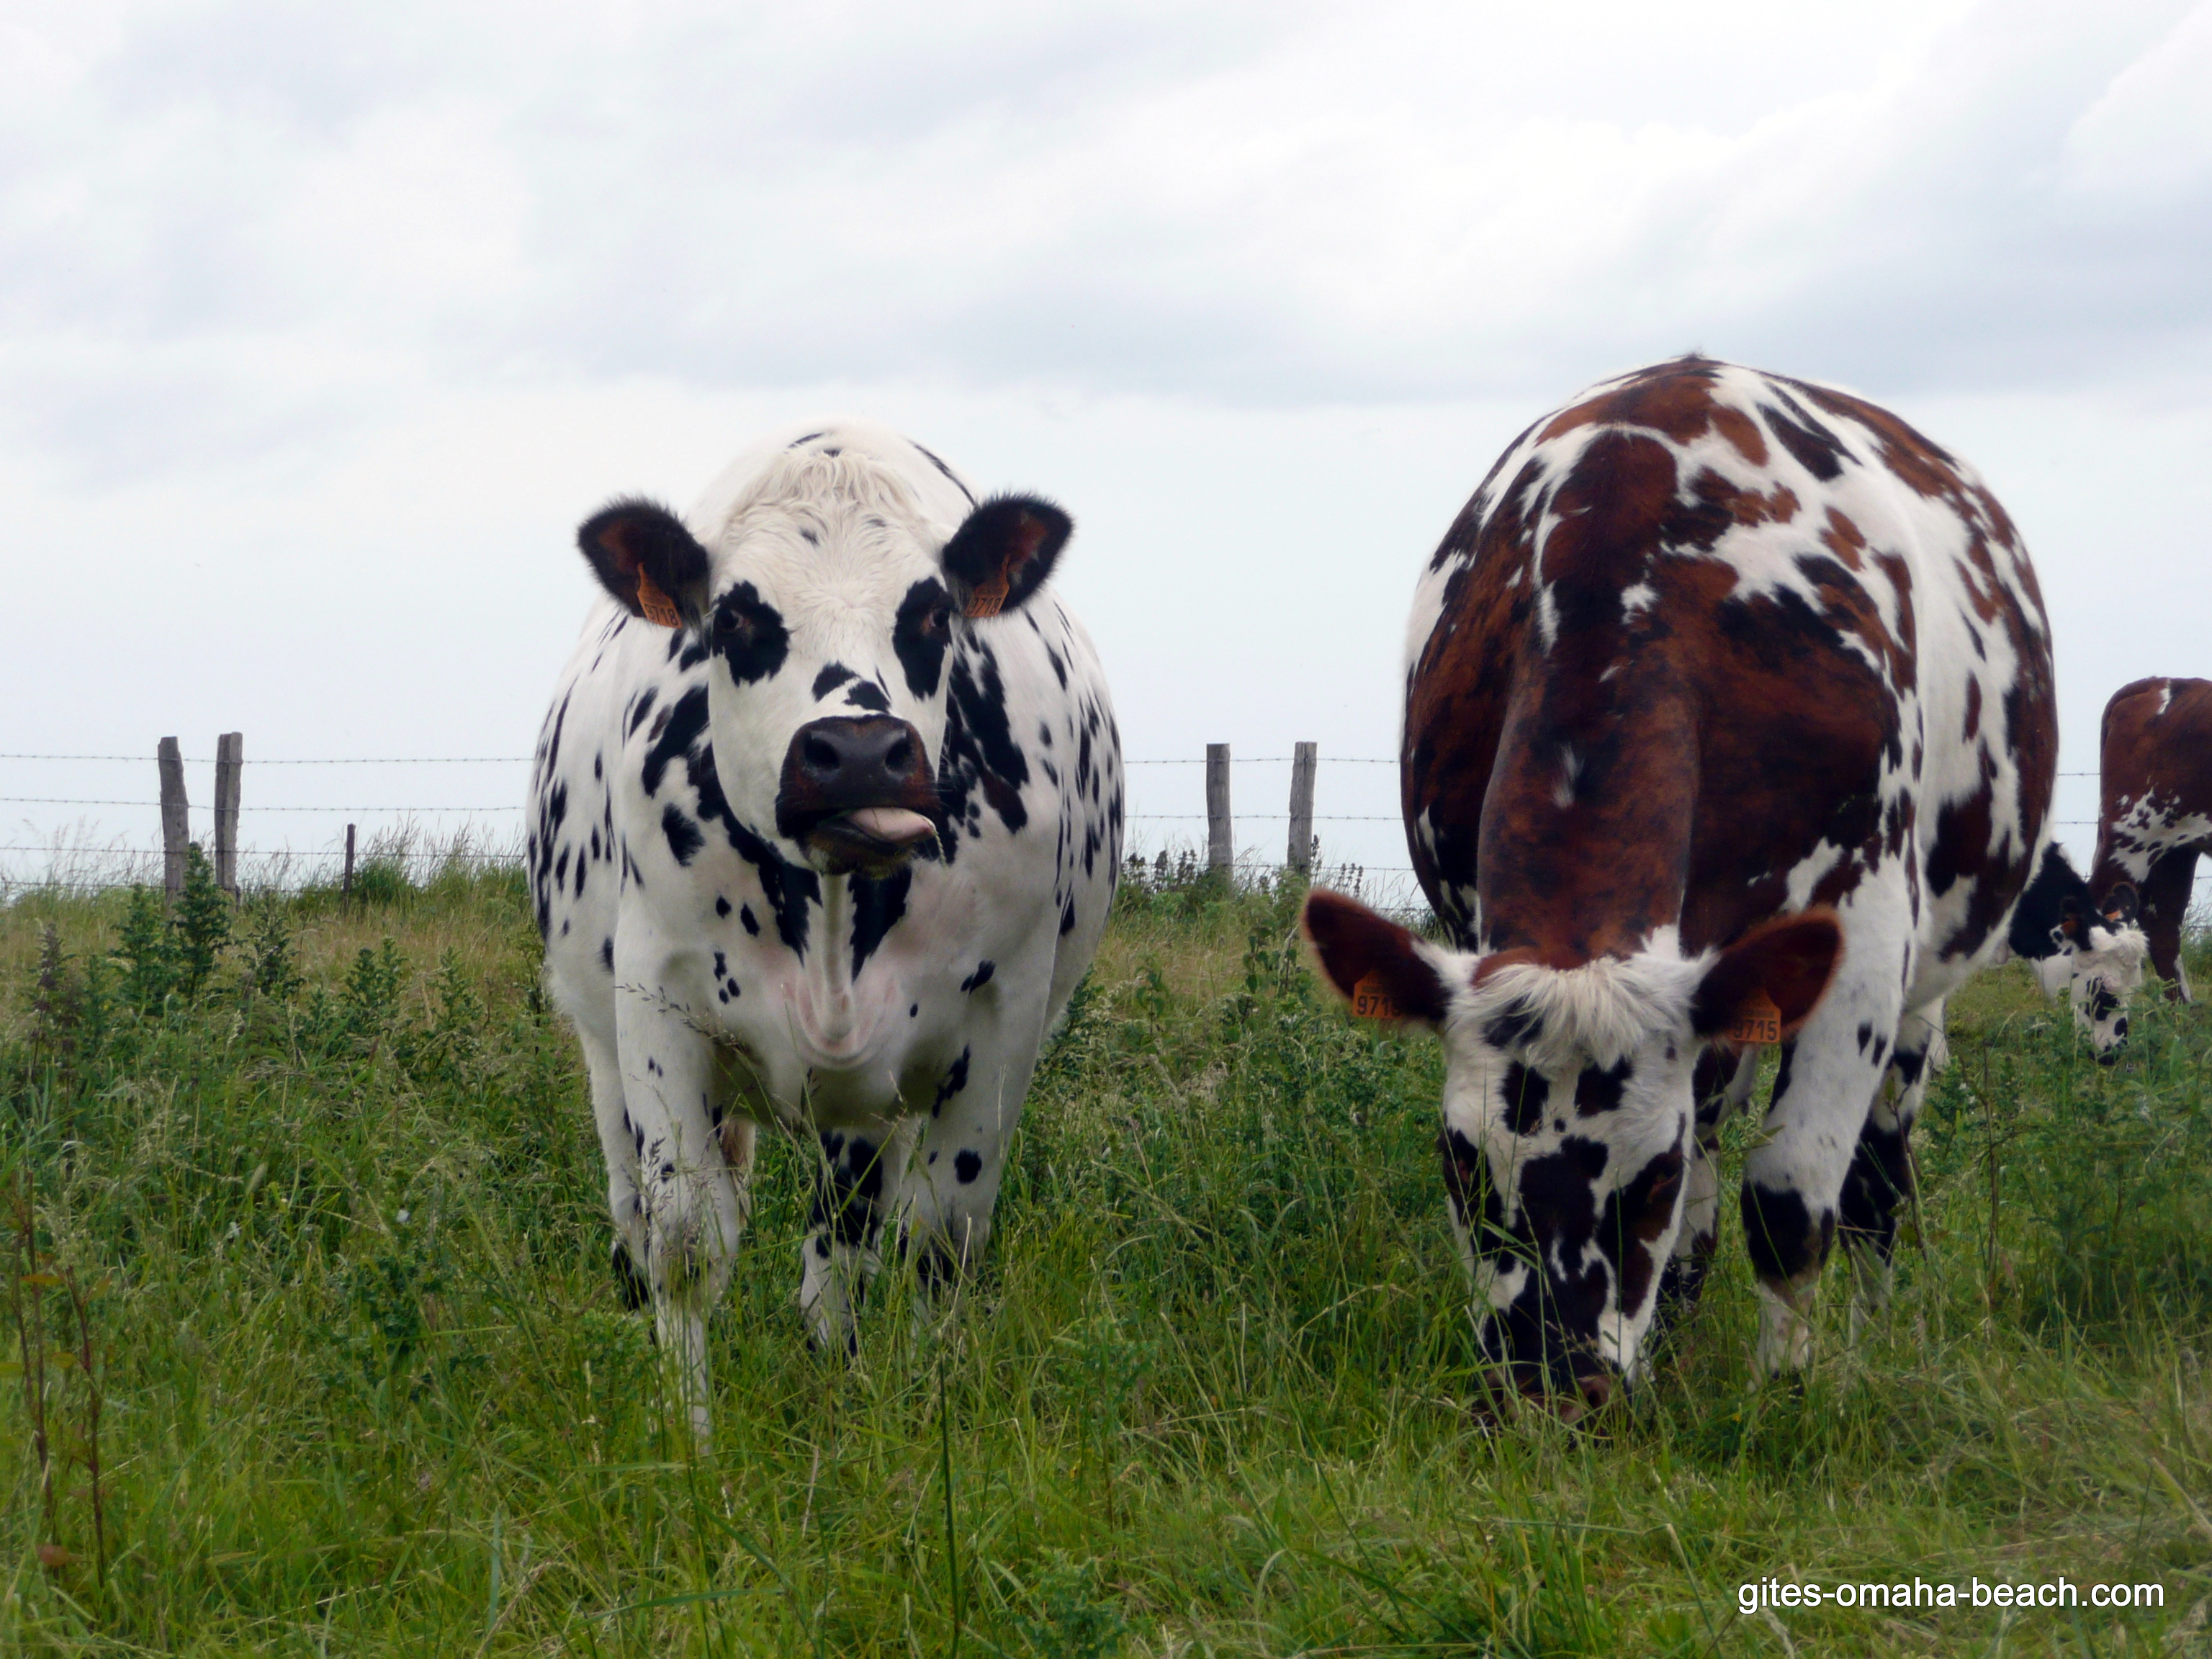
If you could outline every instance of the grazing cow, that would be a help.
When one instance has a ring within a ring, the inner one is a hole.
[[[732,463],[683,521],[650,502],[618,501],[583,523],[580,547],[605,590],[557,687],[536,752],[528,859],[550,992],[579,1034],[607,1167],[616,1267],[634,1305],[650,1297],[663,1349],[681,1355],[694,1430],[708,1430],[704,1329],[746,1216],[756,1125],[781,1125],[819,1139],[817,1189],[798,1300],[817,1342],[850,1342],[854,1304],[886,1254],[911,1252],[925,1289],[951,1281],[986,1241],[1004,1160],[1041,1046],[1097,947],[1118,871],[1125,799],[1117,729],[1094,647],[1047,581],[1072,526],[1060,508],[1027,495],[981,500],[935,455],[887,429],[846,422],[778,440]]]
[[[1438,1030],[1446,1049],[1442,1169],[1498,1380],[1577,1415],[1638,1376],[1663,1273],[1692,1291],[1714,1237],[1717,1194],[1695,1114],[1700,1051],[1779,1042],[1782,1059],[1763,1140],[1748,1156],[1741,1206],[1763,1304],[1756,1358],[1770,1372],[1808,1361],[1814,1285],[1838,1231],[1864,1261],[1869,1297],[1884,1291],[1899,1201],[1911,1185],[1906,1140],[1940,1036],[1940,1000],[2004,945],[2008,932],[2041,956],[2058,914],[2014,915],[2046,840],[2057,744],[2049,627],[2033,570],[2012,522],[1973,472],[1888,412],[1831,389],[1691,356],[1604,382],[1516,439],[1452,525],[1421,580],[1410,623],[1401,761],[1402,805],[1416,873],[1451,942],[1433,943],[1334,893],[1310,896],[1305,927],[1325,975],[1356,1007]]]
[[[2038,877],[2021,904],[2010,943],[2013,955],[2033,957],[2036,977],[2047,997],[2068,996],[2077,1027],[2089,1037],[2100,1061],[2116,1061],[2130,1029],[2126,1006],[2141,981],[2149,947],[2136,917],[2136,890],[2126,881],[2115,882],[2097,899],[2055,845],[2047,848]],[[2042,938],[2030,938],[2030,919],[2047,921],[2053,914],[2058,918]]]
[[[2168,998],[2186,1002],[2192,998],[2180,953],[2181,929],[2189,906],[2197,855],[2212,848],[2212,681],[2149,678],[2123,687],[2109,700],[2102,720],[2099,835],[2089,884],[2107,912],[2124,892],[2140,891],[2140,922],[2151,965],[2168,981]]]

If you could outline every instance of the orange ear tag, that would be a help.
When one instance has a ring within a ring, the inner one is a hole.
[[[681,623],[681,617],[674,604],[652,580],[641,565],[637,573],[636,599],[646,619],[665,628],[674,629]]]
[[[1352,994],[1352,1011],[1357,1017],[1382,1020],[1396,1020],[1403,1018],[1403,1012],[1389,993],[1379,972],[1370,972],[1355,983]]]
[[[1755,993],[1741,1012],[1737,1019],[1723,1034],[1728,1042],[1742,1046],[1780,1043],[1782,1038],[1781,1013],[1778,1006],[1763,991]]]
[[[1008,595],[1008,586],[1003,574],[993,576],[990,581],[975,590],[964,608],[964,614],[970,618],[987,618],[997,616],[1000,611]]]

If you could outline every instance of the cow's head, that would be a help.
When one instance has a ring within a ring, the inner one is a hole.
[[[1073,527],[1060,508],[1029,495],[990,498],[948,525],[931,519],[897,473],[859,446],[803,441],[771,457],[700,538],[670,511],[646,501],[620,500],[589,518],[578,532],[581,548],[606,590],[641,623],[669,630],[671,654],[696,651],[708,658],[708,722],[721,788],[734,817],[790,861],[826,873],[890,874],[915,855],[934,856],[944,829],[934,769],[945,727],[949,659],[962,629],[1026,605],[1048,574]]]
[[[2058,957],[2068,964],[2067,988],[2077,1027],[2087,1035],[2101,1061],[2116,1060],[2129,1033],[2128,1004],[2142,981],[2148,952],[2148,939],[2138,924],[2136,889],[2123,881],[2094,902],[2070,895],[2063,901],[2061,920],[2051,930],[2051,940]]]
[[[1617,1378],[1635,1378],[1662,1270],[1675,1242],[1694,1115],[1692,1073],[1706,1043],[1777,1042],[1797,1030],[1826,993],[1843,948],[1835,915],[1822,910],[1769,921],[1723,950],[1686,959],[1665,939],[1632,956],[1558,969],[1520,950],[1480,956],[1430,942],[1340,895],[1317,890],[1307,899],[1304,925],[1326,979],[1362,1013],[1425,1027],[1442,1036],[1447,1065],[1440,1150],[1451,1218],[1473,1269],[1480,1340],[1501,1387],[1549,1399],[1570,1421],[1610,1397]]]

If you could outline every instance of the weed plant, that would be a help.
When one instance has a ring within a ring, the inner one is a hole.
[[[52,1335],[18,1343],[0,1399],[0,1650],[10,1653],[785,1655],[2167,1654],[2201,1650],[2212,1577],[2212,1128],[2201,1011],[2142,1000],[2125,1059],[2101,1067],[2017,969],[1989,976],[1953,1004],[1953,1065],[1935,1081],[1919,1145],[1923,1192],[1889,1311],[1847,1344],[1841,1268],[1830,1276],[1817,1365],[1802,1387],[1756,1383],[1747,1358],[1756,1312],[1731,1203],[1707,1299],[1607,1432],[1475,1425],[1476,1360],[1433,1147],[1441,1065],[1435,1046],[1355,1025],[1316,989],[1295,945],[1296,882],[1257,888],[1152,868],[1127,890],[1100,957],[1037,1074],[981,1273],[956,1313],[924,1325],[895,1273],[870,1299],[856,1357],[811,1353],[793,1306],[808,1152],[764,1135],[752,1227],[714,1330],[716,1440],[702,1457],[669,1413],[655,1351],[609,1274],[604,1178],[574,1044],[535,990],[538,950],[520,877],[453,865],[422,885],[390,878],[240,906],[121,895],[27,894],[0,914],[0,1191],[26,1195],[10,1311],[40,1291]],[[2158,1583],[2162,1610],[1739,1610],[1735,1586],[1753,1580],[1968,1580]],[[1736,1124],[1723,1152],[1729,1180],[1757,1127]]]

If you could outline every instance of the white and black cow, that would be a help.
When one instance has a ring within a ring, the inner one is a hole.
[[[1578,1414],[1638,1374],[1664,1273],[1692,1288],[1713,1241],[1717,1196],[1696,1118],[1700,1054],[1778,1041],[1782,1060],[1762,1141],[1747,1157],[1741,1211],[1764,1306],[1756,1358],[1770,1371],[1808,1362],[1814,1286],[1839,1229],[1881,1290],[1910,1170],[1905,1148],[1947,994],[1999,951],[2046,841],[2057,747],[2049,628],[2032,567],[2010,520],[1972,471],[1887,412],[1836,391],[1692,356],[1604,382],[1516,440],[1449,529],[1419,586],[1409,631],[1401,786],[1418,878],[1454,943],[1432,944],[1333,893],[1310,896],[1305,925],[1328,977],[1358,1006],[1439,1030],[1448,1061],[1439,1152],[1498,1381]]]
[[[1060,508],[1026,495],[982,499],[933,454],[885,428],[844,422],[781,437],[733,462],[683,520],[647,501],[618,501],[581,526],[580,544],[605,590],[557,687],[536,752],[528,855],[550,991],[580,1036],[608,1170],[616,1265],[634,1302],[651,1297],[663,1347],[683,1356],[694,1428],[707,1431],[704,1319],[724,1288],[745,1215],[757,1124],[779,1124],[819,1139],[818,1187],[798,1297],[816,1340],[849,1342],[854,1304],[888,1251],[911,1252],[925,1288],[951,1279],[987,1239],[1003,1164],[1040,1048],[1098,945],[1118,871],[1125,797],[1116,724],[1092,643],[1047,581],[1072,526]]]

